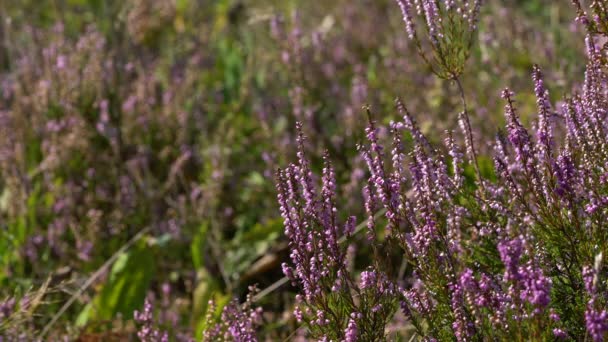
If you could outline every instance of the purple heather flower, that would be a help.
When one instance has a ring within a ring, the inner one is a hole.
[[[452,329],[457,340],[458,341],[468,341],[469,337],[474,333],[473,324],[467,320],[464,304],[464,296],[463,287],[457,283],[448,284],[451,294],[450,303],[454,318],[452,325]]]
[[[437,236],[437,229],[435,221],[431,218],[427,218],[424,224],[416,228],[415,233],[411,237],[410,243],[409,245],[411,253],[418,258],[422,258],[427,255],[427,253],[432,243],[436,240]]]
[[[575,185],[576,179],[576,171],[571,155],[568,151],[563,151],[558,157],[555,163],[554,170],[554,174],[557,180],[556,184],[555,191],[558,195],[563,197],[571,194]]]
[[[462,272],[460,276],[459,283],[462,288],[467,291],[473,291],[476,287],[477,286],[474,278],[473,277],[473,272],[469,267]]]
[[[297,154],[298,160],[298,164],[296,178],[300,182],[302,189],[305,202],[305,210],[309,213],[313,212],[315,194],[312,179],[312,172],[304,155],[304,144],[305,138],[303,132],[302,125],[299,121],[296,125],[298,134],[297,140],[298,150]]]
[[[507,89],[502,92],[502,97],[507,100],[507,104],[505,107],[505,114],[507,122],[508,134],[508,139],[515,148],[517,161],[523,163],[523,167],[527,167],[532,157],[532,147],[529,135],[520,122],[519,117],[516,113],[513,99],[514,93]]]
[[[235,303],[226,307],[225,306],[222,316],[222,320],[229,322],[228,331],[235,341],[250,342],[258,341],[257,340],[255,328],[261,322],[261,307],[254,310],[247,310],[243,311],[237,306],[239,305]]]
[[[424,16],[426,21],[427,27],[431,41],[435,45],[439,45],[439,38],[442,38],[442,34],[438,28],[442,20],[439,14],[439,10],[435,1],[433,0],[421,0],[424,12]]]
[[[351,314],[351,318],[350,318],[346,329],[345,334],[344,342],[357,342],[358,338],[358,330],[357,323],[355,319],[356,315],[355,314]]]
[[[303,318],[303,313],[300,307],[298,306],[297,305],[293,312],[295,319],[296,317],[297,322],[302,322]]]
[[[325,317],[325,314],[323,310],[318,310],[316,316],[316,320],[313,322],[317,325],[322,326],[327,325],[331,322]]]
[[[564,340],[568,338],[568,334],[562,329],[558,328],[554,328],[552,331],[555,338],[559,339]]]
[[[376,286],[377,284],[377,275],[375,271],[371,270],[372,271],[365,271],[361,273],[359,288],[362,290],[368,289]]]
[[[452,132],[447,132],[447,137],[445,141],[445,144],[448,149],[449,156],[452,158],[453,180],[454,184],[458,188],[462,186],[463,182],[463,171],[462,169],[463,155],[458,146],[454,141],[453,138]]]
[[[550,110],[550,106],[548,94],[548,91],[545,87],[542,73],[538,65],[534,65],[532,77],[534,82],[534,87],[537,103],[539,121],[538,124],[537,136],[539,143],[539,147],[544,157],[548,157],[552,149],[552,130],[549,122]]]
[[[394,172],[388,175],[385,169],[383,146],[379,144],[377,135],[378,130],[375,126],[374,122],[370,119],[368,127],[366,129],[367,136],[370,143],[370,148],[366,149],[360,145],[359,149],[363,159],[366,163],[370,172],[367,189],[364,189],[367,202],[365,207],[369,216],[373,215],[373,207],[376,197],[386,210],[386,216],[389,221],[387,228],[389,235],[393,228],[399,226],[400,219],[398,211],[399,205],[399,196],[402,182],[404,181],[403,176],[398,170],[402,170],[403,156],[401,152],[401,140],[397,128],[395,124],[391,124],[391,131],[393,135],[393,149],[391,150]],[[375,189],[375,194],[371,192]]]
[[[397,123],[394,125],[395,129],[404,129],[410,132],[414,139],[417,144],[428,150],[434,150],[418,126],[417,122],[412,114],[408,110],[404,103],[400,98],[395,98],[395,104],[397,109],[399,113],[402,117],[403,122]]]
[[[367,185],[365,185],[363,189],[364,203],[365,209],[367,216],[367,233],[366,235],[369,242],[373,241],[375,237],[375,221],[374,217],[376,208],[376,202],[374,192],[372,191],[373,187],[370,180]]]
[[[574,100],[567,100],[562,106],[562,111],[566,119],[567,136],[569,144],[575,144],[579,146],[585,146],[584,136],[584,132],[582,130],[582,126],[580,122],[580,115],[575,104]]]
[[[445,61],[454,58],[461,58],[461,52],[467,57],[476,31],[481,4],[481,0],[465,1],[447,0],[443,1],[429,0],[396,0],[401,12],[408,38],[415,41],[420,54],[424,56],[424,61],[430,64],[434,72],[440,77],[446,79],[453,79],[462,73],[463,65],[450,65]],[[434,57],[432,62],[422,47],[427,45],[419,42],[419,32],[426,32]],[[417,32],[416,26],[419,21],[422,25],[421,30]],[[450,39],[443,39],[445,35]]]
[[[472,132],[472,128],[471,126],[466,112],[460,112],[458,116],[458,122],[461,129],[465,137],[465,141],[466,153],[471,163],[475,163],[475,157],[476,155],[474,151],[474,144]]]
[[[604,337],[608,329],[608,312],[605,310],[601,310],[601,311],[588,307],[585,313],[585,322],[587,331],[592,338],[595,342],[599,342],[604,341]]]
[[[432,311],[434,306],[428,292],[424,287],[423,283],[419,280],[414,283],[411,289],[403,292],[403,295],[406,300],[405,303],[406,303],[405,307],[407,308],[408,312],[412,311],[418,314],[423,315],[427,315]]]
[[[15,307],[16,302],[15,298],[11,297],[9,297],[0,303],[0,323],[4,320],[11,316]]]
[[[344,226],[344,228],[343,232],[344,236],[348,237],[352,236],[355,230],[356,226],[356,217],[354,216],[349,216]]]
[[[145,299],[143,311],[134,311],[134,317],[135,321],[141,325],[137,333],[138,338],[143,342],[168,342],[168,336],[167,332],[162,332],[156,328],[156,322],[154,321],[152,304],[148,298]]]
[[[519,262],[521,258],[523,250],[523,238],[518,237],[512,240],[503,241],[498,243],[498,250],[502,261],[505,266],[504,278],[508,281],[518,281],[521,277],[518,270],[519,266]]]
[[[602,257],[602,253],[596,257],[595,267],[584,266],[582,272],[585,288],[589,297],[585,314],[585,320],[587,332],[590,334],[594,341],[604,341],[604,336],[608,330],[608,312],[604,309],[598,309],[597,296],[598,298],[598,271],[601,265]]]
[[[77,254],[79,259],[85,261],[89,261],[91,257],[91,253],[93,249],[93,243],[89,241],[83,241],[79,240],[77,243],[77,249],[78,253]]]
[[[414,39],[416,33],[411,11],[412,11],[412,5],[411,0],[396,0],[401,10],[403,18],[406,28],[406,30],[410,39]]]
[[[597,275],[594,268],[588,266],[584,266],[583,269],[582,274],[586,291],[591,295],[594,295],[596,291]]]
[[[257,327],[262,323],[262,308],[254,308],[253,303],[253,297],[257,291],[257,287],[251,286],[245,302],[241,305],[235,298],[223,308],[220,321],[216,324],[213,317],[213,312],[215,312],[215,303],[212,301],[209,302],[208,314],[206,318],[207,327],[203,334],[203,341],[230,340],[237,342],[258,342],[256,331]]]
[[[520,273],[524,275],[522,280],[524,289],[521,294],[521,298],[526,300],[537,308],[538,312],[549,304],[550,300],[550,292],[552,283],[551,279],[545,276],[541,268],[529,262],[525,267],[520,267]]]

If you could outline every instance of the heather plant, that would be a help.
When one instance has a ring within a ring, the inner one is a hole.
[[[218,307],[214,300],[209,300],[202,331],[200,332],[201,338],[197,339],[193,338],[191,334],[183,333],[170,334],[165,329],[178,322],[167,320],[166,315],[171,313],[163,302],[155,307],[153,298],[146,298],[142,310],[133,311],[134,320],[138,327],[137,336],[140,341],[151,341],[149,342],[174,340],[181,341],[192,341],[196,340],[209,341],[228,341],[251,342],[258,341],[257,328],[262,324],[262,309],[253,303],[253,298],[258,292],[257,287],[251,286],[244,302],[240,304],[237,298]]]
[[[421,338],[432,340],[510,340],[591,339],[601,342],[606,334],[606,298],[599,289],[606,287],[606,275],[601,263],[608,244],[603,226],[606,213],[606,125],[606,76],[600,48],[595,43],[600,37],[590,32],[587,41],[587,65],[583,85],[557,107],[552,106],[540,67],[534,66],[532,73],[537,115],[532,134],[522,125],[515,102],[515,95],[510,89],[504,89],[506,132],[496,137],[493,173],[483,175],[479,169],[469,123],[460,121],[465,148],[460,147],[450,132],[443,149],[435,147],[423,133],[402,102],[397,99],[397,107],[403,116],[403,121],[391,122],[392,148],[388,156],[380,142],[376,123],[371,118],[366,132],[368,143],[358,148],[368,167],[369,178],[364,188],[368,227],[368,242],[374,246],[400,246],[411,271],[402,278],[385,280],[400,290],[392,295],[400,302],[403,312]],[[278,173],[279,200],[292,250],[293,268],[284,267],[287,277],[299,280],[303,291],[298,300],[314,306],[331,301],[338,287],[323,291],[319,284],[346,283],[339,278],[343,262],[335,243],[337,232],[333,219],[335,211],[330,189],[334,187],[329,164],[324,167],[322,199],[315,199],[310,168],[299,151],[298,164]],[[316,326],[309,328],[322,338],[331,332],[346,324],[348,318],[335,315],[331,318],[315,319],[318,311],[310,310],[302,313],[296,308],[295,317],[304,316]],[[412,142],[411,152],[407,156],[404,147],[404,129]],[[382,227],[374,214],[382,209],[386,214]],[[382,259],[374,253],[374,268],[380,267]],[[429,27],[431,45],[438,34]],[[378,317],[374,309],[361,315]],[[426,2],[425,16],[434,9]],[[346,291],[357,294],[356,286],[352,286]],[[321,266],[305,264],[322,260]],[[475,178],[468,171],[475,168]],[[341,340],[346,335],[332,335]]]
[[[236,298],[224,306],[219,317],[219,321],[214,315],[216,308],[215,302],[209,301],[208,313],[206,318],[205,329],[203,333],[202,341],[234,341],[251,342],[258,341],[257,333],[257,329],[262,323],[262,309],[253,303],[253,298],[258,292],[257,287],[250,287],[245,301],[241,304]]]
[[[466,62],[471,52],[472,46],[475,40],[479,13],[482,1],[454,0],[443,1],[423,0],[396,0],[402,13],[408,37],[415,42],[420,55],[438,77],[446,79],[457,79],[464,70]]]
[[[446,1],[442,2],[429,0],[412,1],[406,0],[398,0],[397,2],[401,10],[407,33],[409,38],[415,41],[419,54],[434,74],[443,79],[453,81],[457,84],[462,103],[463,109],[458,118],[465,135],[466,147],[482,187],[483,185],[477,159],[477,154],[473,138],[472,128],[464,92],[460,77],[464,70],[476,37],[479,12],[482,2],[481,0],[469,1]],[[423,37],[419,36],[416,16],[424,20],[424,32],[419,32]],[[433,57],[429,58],[423,46],[423,42],[429,42]]]
[[[134,320],[141,325],[137,333],[137,337],[143,342],[151,342],[155,341],[168,342],[168,336],[167,332],[159,331],[155,326],[155,321],[153,315],[153,308],[151,302],[147,298],[144,303],[143,312],[135,311],[133,315],[134,315]]]
[[[608,3],[604,0],[593,0],[590,5],[590,12],[586,11],[579,0],[572,0],[573,3],[577,11],[577,16],[576,20],[586,26],[588,31],[593,34],[608,34]]]
[[[322,178],[322,188],[319,194],[315,188],[309,163],[304,154],[304,137],[298,125],[298,164],[292,164],[287,169],[277,171],[278,199],[285,226],[285,232],[290,241],[290,256],[293,266],[283,263],[283,271],[293,284],[303,287],[303,293],[297,296],[294,314],[298,322],[304,322],[308,326],[311,337],[320,340],[336,340],[355,341],[360,338],[366,340],[383,340],[385,325],[390,321],[397,304],[396,298],[397,288],[381,271],[373,267],[361,273],[359,282],[355,281],[353,273],[348,269],[347,248],[340,245],[340,237],[348,239],[355,231],[355,217],[349,217],[345,222],[339,223],[335,201],[336,182],[333,168],[326,155]]]

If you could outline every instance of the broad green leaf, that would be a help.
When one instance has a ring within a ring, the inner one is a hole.
[[[156,269],[155,261],[152,251],[147,245],[145,241],[141,241],[132,250],[120,255],[111,270],[107,283],[103,285],[102,289],[80,314],[77,320],[78,325],[82,326],[91,321],[105,320],[109,320],[115,317],[119,313],[126,317],[132,317],[133,312],[142,307],[146,293]]]

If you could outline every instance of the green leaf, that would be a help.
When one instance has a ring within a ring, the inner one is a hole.
[[[156,268],[154,257],[152,251],[147,245],[145,241],[141,241],[131,251],[121,254],[113,265],[107,282],[93,300],[86,306],[77,319],[77,324],[80,326],[84,325],[91,321],[108,320],[112,319],[119,313],[126,317],[131,317],[134,311],[142,307],[148,289]]]
[[[198,230],[194,236],[190,246],[193,264],[195,269],[199,269],[203,268],[203,264],[204,260],[203,261],[204,250],[206,243],[207,239],[206,238],[208,230],[208,223],[202,223],[199,230]]]

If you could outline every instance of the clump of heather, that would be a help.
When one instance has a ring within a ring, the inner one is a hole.
[[[162,331],[156,328],[155,324],[154,315],[152,304],[149,299],[146,299],[142,311],[135,311],[133,315],[135,322],[140,325],[137,335],[140,341],[145,342],[157,342],[155,341],[168,342],[168,334],[166,331]]]
[[[573,3],[577,11],[577,22],[581,23],[586,26],[589,32],[595,34],[608,34],[608,1],[604,0],[593,0],[589,7],[590,11],[586,11],[580,0],[572,0]]]
[[[236,298],[219,308],[214,300],[208,301],[207,313],[202,322],[202,341],[251,342],[258,341],[258,329],[262,324],[263,320],[262,313],[262,308],[255,305],[253,298],[259,291],[256,286],[251,286],[244,302],[240,303]],[[139,341],[146,342],[184,341],[191,342],[196,340],[188,332],[167,330],[175,327],[177,320],[173,319],[167,320],[167,316],[171,317],[175,314],[167,307],[166,299],[155,308],[153,298],[149,297],[145,299],[142,311],[136,310],[133,314],[134,320],[138,328],[136,335]]]
[[[206,320],[206,328],[203,334],[203,341],[223,341],[246,342],[254,342],[258,341],[256,329],[262,324],[262,308],[255,306],[253,300],[258,291],[256,287],[250,287],[246,300],[241,305],[236,299],[227,304],[222,310],[219,321],[213,317],[216,307],[213,301],[209,302],[208,314]]]
[[[606,293],[606,281],[599,278],[602,266],[602,261],[603,254],[599,254],[596,259],[593,267],[587,266],[583,267],[583,278],[588,299],[585,314],[585,323],[588,334],[595,341],[603,341],[605,336],[608,331],[608,312],[606,309],[606,296],[601,296],[600,293]]]
[[[454,0],[439,1],[429,0],[396,0],[401,10],[408,37],[415,42],[419,53],[435,74],[443,79],[455,79],[464,71],[465,63],[471,52],[471,48],[475,38],[479,14],[482,1]]]
[[[477,33],[477,25],[482,1],[454,0],[441,1],[425,0],[396,0],[402,13],[408,37],[415,42],[420,56],[433,73],[442,79],[454,81],[457,85],[463,109],[458,115],[458,121],[465,135],[465,142],[467,153],[474,167],[479,183],[483,189],[483,181],[480,174],[469,111],[461,79]]]
[[[326,153],[322,177],[322,186],[320,192],[315,185],[310,165],[304,154],[304,136],[298,123],[298,163],[277,172],[278,199],[287,237],[289,238],[291,265],[283,264],[283,270],[293,285],[302,287],[302,293],[297,296],[294,314],[297,321],[306,324],[312,338],[330,341],[367,341],[383,339],[384,329],[396,309],[398,288],[378,267],[373,266],[361,273],[358,281],[347,265],[347,247],[340,242],[351,237],[355,228],[355,217],[348,217],[344,223],[339,220],[335,201],[336,191],[336,182],[333,168]]]
[[[481,172],[463,95],[464,113],[459,116],[463,147],[454,132],[448,132],[444,146],[437,146],[426,137],[402,101],[397,100],[397,107],[404,119],[388,124],[392,141],[388,153],[379,137],[379,126],[371,116],[366,132],[368,142],[359,146],[360,153],[368,168],[368,178],[363,190],[367,215],[367,242],[372,248],[400,246],[407,272],[394,272],[388,262],[375,253],[370,271],[362,272],[360,284],[356,284],[346,265],[344,248],[340,243],[340,235],[350,237],[355,219],[348,218],[344,229],[340,229],[335,200],[335,181],[327,154],[322,175],[322,190],[317,194],[310,165],[303,154],[303,136],[299,136],[298,162],[278,172],[278,199],[291,249],[291,265],[284,265],[284,273],[303,291],[297,297],[296,318],[306,323],[314,338],[333,340],[371,339],[364,334],[371,325],[368,316],[385,323],[392,319],[393,311],[367,305],[365,290],[370,289],[383,304],[398,301],[404,314],[419,336],[429,340],[543,340],[566,339],[603,341],[608,331],[606,276],[601,260],[608,250],[608,237],[604,223],[608,218],[608,127],[604,124],[608,113],[608,78],[603,50],[598,45],[602,31],[590,30],[586,42],[588,59],[583,84],[559,103],[553,103],[541,69],[535,65],[531,72],[536,106],[531,131],[523,122],[514,92],[507,88],[502,91],[506,129],[497,135],[494,145],[494,169]],[[409,34],[415,35],[412,4],[418,5],[417,13],[424,16],[431,44],[438,47],[438,56],[447,60],[455,58],[441,50],[443,13],[464,13],[460,6],[470,2],[400,1]],[[376,326],[374,339],[384,339],[384,323]],[[377,213],[384,213],[384,219],[378,219]],[[372,279],[376,287],[367,286]]]

